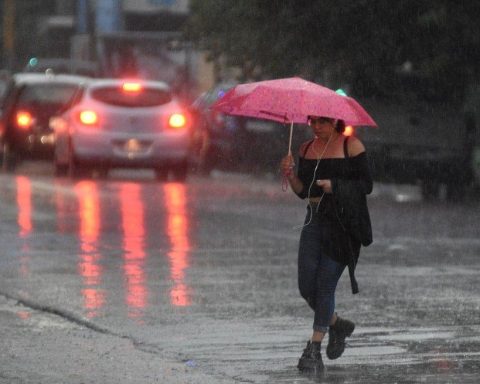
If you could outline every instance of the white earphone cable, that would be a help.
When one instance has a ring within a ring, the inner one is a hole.
[[[315,180],[316,172],[321,161],[333,136],[333,132],[332,132],[321,154],[317,160],[316,165],[313,172],[312,180],[308,188],[307,198],[308,200],[308,204],[310,207],[309,219],[307,223],[304,224],[299,226],[295,226],[294,229],[300,229],[310,224],[312,220],[313,216],[313,208],[311,203],[310,200],[311,189],[315,182]],[[320,206],[321,201],[322,201],[325,194],[325,190],[321,196],[317,206],[317,213]],[[315,150],[314,146],[312,149],[313,149],[315,153]],[[306,157],[306,152],[305,155]]]

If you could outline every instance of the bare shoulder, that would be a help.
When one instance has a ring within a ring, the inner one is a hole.
[[[348,140],[348,153],[352,156],[356,156],[360,154],[365,151],[365,147],[361,141],[357,138],[353,136],[351,136]]]
[[[302,158],[305,154],[307,148],[311,142],[313,140],[309,140],[307,141],[302,144],[301,145],[299,149],[299,153]]]

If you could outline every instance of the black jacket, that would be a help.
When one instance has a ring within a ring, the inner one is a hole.
[[[373,241],[371,223],[366,199],[366,195],[370,193],[372,189],[372,185],[370,181],[360,180],[332,179],[332,190],[335,203],[341,224],[350,235],[357,240],[364,246],[370,245]]]
[[[348,266],[350,280],[352,291],[355,294],[359,292],[358,284],[354,274],[360,251],[360,244],[367,246],[373,242],[371,223],[366,198],[366,194],[370,193],[372,189],[372,185],[371,180],[360,180],[332,179],[332,191],[339,220],[343,228],[351,239],[349,243],[351,257]]]

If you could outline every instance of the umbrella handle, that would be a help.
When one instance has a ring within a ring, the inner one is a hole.
[[[290,125],[289,139],[288,150],[288,155],[291,155],[292,153],[291,149],[292,145],[293,129],[293,120]]]
[[[292,146],[293,128],[293,120],[290,125],[289,141],[288,148],[288,155],[291,156],[292,154],[291,148]],[[286,175],[283,175],[282,184],[282,189],[284,192],[287,191],[288,187],[288,180]]]

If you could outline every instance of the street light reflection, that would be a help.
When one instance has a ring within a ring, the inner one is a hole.
[[[33,229],[32,218],[32,199],[31,182],[27,177],[19,176],[16,179],[16,188],[17,211],[17,221],[19,229],[18,236],[23,239],[22,250],[19,261],[20,263],[19,272],[20,276],[25,277],[30,276],[29,258],[28,254],[30,250],[30,247],[26,239],[27,239]]]
[[[83,285],[82,294],[84,301],[84,307],[87,311],[87,317],[91,318],[98,315],[98,310],[104,306],[105,302],[105,293],[99,286],[101,282],[102,268],[99,262],[101,257],[98,249],[99,235],[101,230],[100,225],[99,199],[97,186],[94,182],[84,181],[75,185],[75,190],[79,203],[80,228],[79,229],[81,254],[77,266],[79,273],[83,278]]]
[[[147,304],[147,292],[145,278],[144,266],[146,257],[145,242],[144,206],[139,185],[131,183],[127,183],[122,185],[120,192],[121,210],[123,234],[124,263],[123,268],[126,286],[126,295],[125,300],[129,310],[129,317],[136,318],[142,318],[144,310]]]
[[[167,234],[170,242],[171,248],[167,254],[170,262],[170,272],[171,278],[174,284],[170,291],[170,299],[172,304],[176,306],[187,306],[191,304],[191,299],[189,295],[189,289],[185,282],[185,271],[189,265],[189,252],[191,248],[188,236],[188,228],[189,224],[186,209],[186,192],[184,184],[176,183],[169,183],[164,184],[165,204],[167,211]]]
[[[191,263],[190,256],[192,248],[186,186],[182,183],[165,183],[155,187],[160,204],[147,214],[145,205],[147,186],[132,182],[124,182],[113,185],[107,185],[108,189],[103,193],[104,185],[93,180],[86,180],[71,182],[56,179],[53,199],[47,196],[49,202],[53,202],[56,212],[56,232],[61,235],[74,234],[78,239],[76,257],[74,264],[80,285],[78,289],[82,307],[86,318],[102,317],[112,304],[115,297],[115,274],[121,273],[123,288],[122,298],[128,317],[142,322],[151,300],[149,285],[157,286],[155,281],[149,282],[146,270],[149,259],[147,240],[152,240],[152,245],[157,243],[165,250],[160,257],[152,260],[153,267],[159,263],[160,269],[167,263],[168,278],[171,284],[166,290],[167,298],[173,306],[182,307],[190,306],[192,301],[192,290],[187,281],[186,273]],[[34,187],[29,177],[16,176],[17,229],[19,238],[23,240],[23,247],[19,259],[19,274],[23,277],[30,277],[30,242],[36,229],[34,224],[33,199]],[[115,259],[120,247],[121,265],[119,271]],[[109,245],[102,244],[108,237]],[[73,188],[73,194],[69,192],[69,188]],[[111,228],[112,220],[117,220]],[[66,245],[71,240],[65,239]]]
[[[16,177],[17,191],[17,196],[18,216],[17,221],[20,229],[19,234],[20,237],[26,237],[32,230],[32,222],[31,217],[32,213],[31,192],[31,182],[27,177],[21,176]]]

